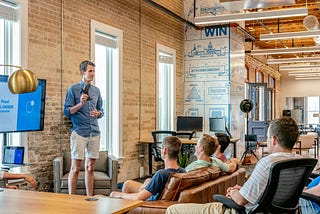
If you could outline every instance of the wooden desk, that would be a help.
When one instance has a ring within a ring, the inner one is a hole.
[[[118,199],[106,197],[98,197],[98,201],[89,201],[85,200],[88,196],[73,195],[54,193],[7,189],[3,189],[4,191],[0,192],[0,201],[1,213],[14,213],[51,214],[90,214],[88,213],[97,214],[117,214],[124,213],[141,205],[144,201],[136,200],[130,200]]]
[[[138,144],[147,144],[148,146],[148,166],[149,174],[151,177],[152,173],[152,147],[153,143],[154,143],[152,139],[147,139],[145,140],[138,140]],[[186,138],[180,138],[182,144],[185,145],[196,145],[198,140],[201,138],[192,138],[191,140]],[[236,142],[240,139],[236,138],[231,138],[230,141],[233,145],[233,156],[236,157]]]

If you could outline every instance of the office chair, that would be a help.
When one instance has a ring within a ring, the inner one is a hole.
[[[152,131],[153,143],[152,152],[153,150],[154,161],[163,161],[163,159],[161,157],[161,150],[160,146],[162,143],[163,138],[169,136],[176,136],[176,132],[174,131],[170,131],[163,130],[159,131]]]
[[[245,136],[245,150],[240,160],[240,164],[242,164],[243,159],[249,154],[252,154],[258,161],[259,159],[254,152],[255,149],[256,151],[257,145],[257,135],[247,134]]]
[[[189,131],[191,132],[187,131],[178,131],[177,133],[176,131],[176,136],[179,138],[188,138],[190,140],[193,138],[196,132],[194,131]]]
[[[264,192],[260,197],[251,210],[247,210],[247,212],[251,214],[260,212],[267,213],[290,213],[295,214],[297,210],[299,213],[299,198],[313,169],[317,163],[317,159],[309,158],[296,158],[290,159],[283,160],[276,162],[271,166],[268,180],[267,185]],[[238,213],[243,214],[247,213],[245,207],[239,205],[231,199],[223,195],[214,195],[213,197],[215,201],[223,203],[224,209],[234,209]]]

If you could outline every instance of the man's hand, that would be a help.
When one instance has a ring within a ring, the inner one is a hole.
[[[32,187],[36,187],[37,183],[37,181],[31,176],[26,174],[24,177],[24,179],[32,185]]]
[[[97,119],[100,115],[102,113],[96,109],[92,110],[94,111],[90,111],[90,116],[92,117],[96,117]]]
[[[227,197],[231,198],[231,192],[234,190],[238,190],[238,192],[241,188],[241,186],[239,185],[235,185],[235,186],[227,188],[226,198]]]

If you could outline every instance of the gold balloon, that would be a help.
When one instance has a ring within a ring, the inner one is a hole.
[[[34,73],[32,71],[23,69],[20,69],[11,74],[8,80],[8,86],[10,90],[13,94],[19,94],[33,92],[37,90],[38,82],[38,80]]]

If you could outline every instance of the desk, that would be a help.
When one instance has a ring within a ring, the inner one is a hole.
[[[149,139],[147,140],[138,140],[138,144],[147,144],[148,146],[148,166],[149,174],[151,177],[152,173],[152,150],[153,140]],[[201,138],[192,138],[191,140],[186,138],[180,138],[182,144],[189,145],[196,145],[198,140]],[[236,142],[240,139],[236,138],[231,138],[230,141],[233,145],[233,152],[234,150],[233,156],[236,157]]]
[[[117,214],[124,213],[141,205],[144,201],[136,200],[128,200],[105,197],[99,197],[97,201],[86,201],[87,196],[73,195],[55,193],[41,192],[21,190],[3,189],[4,191],[0,193],[0,201],[1,213],[21,213],[44,214],[86,214],[90,213],[95,214]]]

